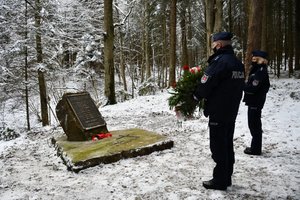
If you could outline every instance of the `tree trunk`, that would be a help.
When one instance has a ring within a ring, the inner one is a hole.
[[[249,3],[250,3],[249,22],[248,29],[247,46],[245,62],[245,69],[247,76],[248,76],[250,64],[251,63],[252,51],[256,49],[260,49],[261,45],[262,22],[262,18],[263,2],[260,0],[250,0]]]
[[[219,32],[222,30],[222,23],[223,19],[222,21],[223,11],[223,0],[215,0],[214,11],[214,24],[213,31],[214,33]]]
[[[277,27],[276,24],[274,16],[273,18],[275,10],[276,9],[272,9],[272,5],[274,4],[273,0],[266,0],[267,8],[267,34],[266,32],[267,38],[267,42],[266,40],[267,46],[267,50],[269,57],[269,66],[273,65],[274,66],[275,66],[276,61],[275,63],[276,54],[275,49],[276,51],[276,38],[275,31],[270,31],[273,30]],[[276,75],[276,67],[274,67],[274,75],[275,73]]]
[[[212,54],[211,45],[211,36],[213,33],[220,32],[222,27],[222,17],[223,11],[222,13],[223,0],[205,0],[206,10],[206,15],[205,13],[206,19],[206,38],[207,45],[206,43],[207,54],[207,58]]]
[[[27,49],[28,32],[27,24],[28,16],[27,4],[26,0],[25,1],[25,92],[26,110],[27,128],[27,130],[30,130],[30,123],[29,106],[29,102],[28,85],[28,47]]]
[[[296,14],[295,17],[295,70],[300,70],[300,39],[299,35],[300,31],[300,14]],[[296,0],[295,3],[295,13],[299,12],[300,8],[300,1]]]
[[[119,57],[120,61],[120,72],[121,80],[123,84],[123,87],[124,91],[127,91],[127,84],[125,71],[126,69],[125,65],[124,50],[124,35],[125,35],[122,30],[122,27],[120,26],[118,26],[119,37],[120,47],[120,53]],[[120,15],[117,9],[117,17],[120,21],[121,20]],[[118,3],[119,2],[116,2],[116,6],[119,6]]]
[[[146,76],[146,80],[151,77],[151,73],[150,56],[151,52],[150,45],[151,47],[150,40],[150,26],[149,28],[150,20],[150,6],[148,0],[146,0],[145,3],[145,15],[146,13],[145,20],[145,51],[144,49],[145,54]]]
[[[161,52],[166,52],[163,55],[162,62],[163,70],[162,74],[163,73],[162,77],[163,83],[162,87],[167,87],[168,85],[168,81],[167,77],[168,73],[168,62],[167,40],[167,27],[166,16],[164,15],[162,21],[163,26],[162,24],[163,41],[163,51]],[[165,8],[164,9],[165,11]]]
[[[181,61],[181,66],[188,65],[189,67],[188,57],[187,42],[187,38],[186,21],[186,3],[184,0],[182,3],[180,16],[181,20],[180,22],[181,32],[182,33],[181,38],[181,46],[182,50]]]
[[[176,2],[177,4],[176,0],[171,0],[170,13],[170,59],[169,78],[169,87],[173,87],[176,82],[176,74],[175,70],[176,66]]]
[[[162,42],[160,43],[162,43],[160,52],[163,52],[160,57],[160,61],[157,62],[160,64],[159,70],[158,83],[159,87],[163,88],[167,87],[167,83],[165,80],[165,72],[167,69],[167,46],[166,22],[166,17],[165,12],[166,8],[166,4],[162,4],[161,7],[162,12],[161,17],[160,31],[162,38],[161,36]]]
[[[113,11],[112,4],[113,0],[104,0],[104,28],[105,32],[104,43],[104,58],[105,78],[105,97],[106,95],[108,101],[107,104],[116,104],[115,91],[114,69],[114,67],[113,48],[114,44],[114,37],[113,16]]]
[[[122,81],[124,86],[124,90],[127,91],[127,84],[126,79],[125,68],[126,70],[124,58],[123,45],[123,32],[121,31],[121,27],[120,29],[120,46],[121,44],[120,53],[120,70]]]
[[[188,8],[188,27],[187,31],[188,43],[190,43],[191,42],[193,37],[192,24],[192,17],[191,10],[191,6],[189,3]],[[195,57],[194,55],[196,51],[193,50],[193,48],[189,47],[188,52],[188,62],[190,66],[195,66]]]
[[[279,1],[277,7],[277,9],[274,14],[275,18],[274,22],[275,21],[276,22],[275,24],[277,28],[277,34],[275,34],[276,42],[276,74],[279,79],[280,75],[280,69],[282,62],[283,45],[282,44],[283,36],[282,32],[281,13],[282,6],[281,5],[281,1]],[[275,14],[275,13],[277,14],[277,19]]]
[[[261,46],[261,50],[266,51],[267,51],[267,0],[262,0],[263,4],[263,11],[262,26],[262,33]]]
[[[228,26],[229,32],[232,32],[233,28],[232,12],[232,0],[229,0],[228,5]]]
[[[40,96],[41,109],[42,125],[44,126],[49,125],[48,112],[48,105],[47,92],[45,79],[43,70],[39,67],[38,72],[38,77]],[[37,61],[38,64],[42,65],[43,63],[43,53],[42,48],[41,29],[41,5],[40,0],[35,0],[36,11],[35,12],[35,23],[36,33],[35,37],[36,41]]]
[[[206,45],[207,59],[211,54],[211,36],[213,31],[214,25],[214,1],[210,0],[205,0],[206,10],[205,8],[206,13],[205,11],[206,32]]]
[[[289,76],[290,78],[293,74],[294,73],[293,68],[294,51],[293,30],[293,3],[292,1],[288,1],[287,3],[288,7],[287,6],[288,18],[288,29],[287,27],[288,33],[288,64]]]
[[[282,38],[284,38],[285,42],[281,42],[281,41],[283,40],[279,40],[280,44],[281,43],[282,47],[282,49],[277,49],[278,53],[279,54],[284,55],[283,58],[284,71],[286,71],[288,66],[289,54],[289,44],[290,38],[288,38],[289,36],[289,27],[288,10],[288,6],[287,4],[283,4],[281,8],[283,9],[283,16],[282,18],[284,22],[286,22],[287,23],[282,23],[282,28],[280,32],[281,33],[282,31]],[[281,9],[278,9],[278,12],[281,12]]]

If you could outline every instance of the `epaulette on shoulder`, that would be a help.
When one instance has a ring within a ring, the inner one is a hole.
[[[266,69],[264,67],[260,67],[259,71],[264,71]]]
[[[220,58],[219,54],[218,56],[217,56],[212,60],[216,61]]]

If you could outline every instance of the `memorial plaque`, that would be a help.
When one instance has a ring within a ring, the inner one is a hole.
[[[56,113],[61,125],[68,137],[68,141],[81,141],[90,140],[93,135],[101,133],[107,133],[108,131],[106,127],[106,123],[102,117],[99,111],[91,97],[89,93],[85,92],[79,93],[67,93],[63,95],[62,100],[59,101],[56,107]]]
[[[68,102],[79,121],[81,125],[81,127],[85,130],[89,130],[103,126],[105,126],[105,122],[102,117],[95,104],[88,93],[85,93],[81,94],[76,94],[67,96],[67,98]]]

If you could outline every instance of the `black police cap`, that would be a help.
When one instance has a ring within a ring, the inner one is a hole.
[[[253,52],[252,50],[252,55],[257,57],[261,57],[266,59],[268,57],[268,53],[264,51],[258,50],[254,50]]]
[[[220,33],[215,33],[212,37],[213,42],[220,40],[231,40],[231,39],[233,36],[234,35],[230,32],[218,32]]]

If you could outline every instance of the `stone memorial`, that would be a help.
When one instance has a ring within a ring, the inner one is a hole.
[[[97,134],[104,133],[108,133],[106,123],[94,102],[89,93],[85,92],[81,92],[77,93],[65,93],[62,98],[58,103],[56,107],[56,111],[57,117],[63,129],[67,136],[67,141],[84,141],[91,140],[92,136]]]
[[[58,103],[56,107],[56,113],[60,123],[65,133],[61,136],[52,138],[52,143],[57,151],[57,155],[61,157],[68,169],[75,172],[101,164],[106,164],[116,162],[122,159],[131,158],[150,154],[153,152],[172,148],[175,143],[164,136],[150,131],[137,128],[121,130],[115,130],[108,133],[106,123],[100,113],[89,93],[85,92],[78,93],[66,93]],[[110,137],[103,137],[107,135]]]
[[[157,133],[137,128],[132,129],[118,130],[111,131],[112,137],[107,138],[95,141],[70,141],[66,140],[66,136],[56,137],[58,138],[52,138],[52,143],[57,151],[57,155],[61,157],[64,163],[70,171],[78,172],[84,169],[102,164],[107,164],[119,161],[119,160],[124,159],[131,158],[139,156],[148,155],[156,151],[160,151],[172,148],[174,146],[174,142],[168,139],[167,137]]]

